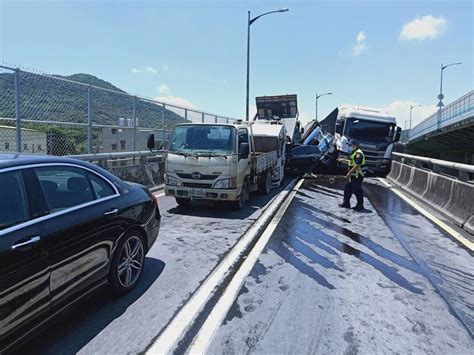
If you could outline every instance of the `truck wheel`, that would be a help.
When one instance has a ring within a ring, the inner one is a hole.
[[[272,184],[272,177],[270,172],[268,171],[267,171],[259,186],[259,191],[261,194],[268,195],[270,192]]]
[[[245,206],[246,203],[249,198],[249,192],[247,182],[244,182],[242,186],[242,190],[241,191],[239,200],[234,202],[233,204],[233,208],[236,210],[242,210]]]
[[[191,201],[190,199],[184,198],[176,198],[176,200],[177,204],[181,207],[188,207],[190,205]]]

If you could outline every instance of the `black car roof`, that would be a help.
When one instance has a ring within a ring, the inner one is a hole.
[[[0,153],[0,170],[13,167],[23,166],[37,164],[45,164],[52,163],[59,164],[63,163],[79,165],[87,168],[92,169],[114,181],[122,181],[104,169],[98,167],[90,163],[76,159],[71,158],[54,156],[42,155],[11,153]]]

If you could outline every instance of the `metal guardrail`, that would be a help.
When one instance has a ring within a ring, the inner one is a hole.
[[[149,161],[162,159],[163,155],[163,151],[157,151],[153,152],[147,151],[135,151],[131,152],[103,153],[92,154],[72,155],[67,157],[91,162],[105,168],[119,166],[128,166],[132,165],[143,164]]]
[[[454,124],[474,115],[474,91],[471,91],[460,98],[450,103],[442,109],[434,113],[412,129],[409,135],[409,141],[416,139],[426,134],[441,128]]]
[[[474,165],[470,165],[442,160],[425,157],[411,155],[400,153],[393,152],[392,155],[393,157],[398,158],[403,162],[407,162],[418,167],[431,170],[437,173],[453,176],[457,178],[462,181],[470,181],[474,179]]]

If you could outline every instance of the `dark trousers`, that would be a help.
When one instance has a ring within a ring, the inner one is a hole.
[[[349,205],[350,205],[350,200],[353,193],[356,197],[357,201],[357,206],[362,207],[363,207],[363,192],[362,188],[363,176],[356,177],[352,176],[351,176],[346,183],[344,190],[344,204]]]

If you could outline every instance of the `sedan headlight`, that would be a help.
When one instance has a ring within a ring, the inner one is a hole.
[[[169,176],[165,174],[164,179],[165,184],[171,186],[182,186],[182,185],[179,179],[171,176]]]
[[[219,189],[227,189],[231,188],[231,179],[221,179],[223,180],[219,180],[214,184],[214,188]]]

